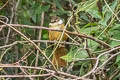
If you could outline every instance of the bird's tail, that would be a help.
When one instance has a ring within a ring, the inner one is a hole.
[[[67,66],[67,62],[61,58],[61,57],[66,55],[67,53],[67,49],[66,51],[65,47],[58,47],[53,55],[52,61],[53,63],[54,64],[58,67],[62,67],[60,66],[64,67]]]

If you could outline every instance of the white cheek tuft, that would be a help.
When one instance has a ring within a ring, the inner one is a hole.
[[[63,24],[63,20],[60,19],[58,23],[59,24]]]
[[[49,23],[49,27],[50,26],[53,24]]]

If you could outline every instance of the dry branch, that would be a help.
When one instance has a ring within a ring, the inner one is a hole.
[[[57,74],[55,75],[59,74],[70,78],[76,79],[74,78],[78,78],[78,76],[73,75],[66,73],[58,71],[58,72],[51,70],[40,67],[36,67],[28,66],[23,66],[10,64],[0,64],[0,67],[3,68],[23,68],[30,69],[43,70],[52,74]],[[84,78],[80,77],[79,78],[84,80]],[[28,76],[31,77],[33,76]],[[39,74],[38,76],[40,76]],[[5,75],[4,77],[6,77]],[[47,73],[47,75],[48,75],[48,74]]]
[[[109,45],[101,40],[97,39],[93,37],[82,33],[80,34],[73,32],[72,32],[65,30],[65,33],[72,35],[78,36],[78,37],[90,39],[98,43],[107,48],[111,48],[110,45]],[[1,27],[5,26],[4,27],[10,26],[19,27],[29,28],[36,29],[42,29],[49,30],[58,31],[62,32],[63,30],[58,29],[54,29],[41,26],[32,26],[28,25],[16,24],[7,24],[7,26],[5,25],[1,25]]]
[[[41,52],[42,54],[46,59],[47,61],[48,59],[48,61],[53,67],[56,72],[57,72],[57,70],[55,66],[46,55],[36,44],[27,37],[22,33],[16,29],[12,26],[7,24],[4,22],[0,20],[1,23],[5,24],[5,25],[10,27],[12,29],[17,33],[20,34],[23,38],[24,36],[24,39],[28,41],[38,50],[39,50],[40,54]]]

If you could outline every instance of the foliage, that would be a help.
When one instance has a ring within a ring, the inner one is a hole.
[[[67,25],[67,30],[73,33],[73,34],[67,34],[72,38],[69,38],[69,42],[77,44],[78,45],[73,45],[65,44],[69,47],[66,47],[68,54],[62,57],[60,57],[68,62],[68,66],[65,67],[62,72],[69,73],[67,74],[75,75],[78,77],[82,77],[88,73],[94,68],[93,74],[88,75],[84,77],[99,80],[115,80],[119,79],[120,76],[119,71],[120,73],[119,67],[120,69],[120,53],[119,55],[120,49],[119,51],[120,45],[120,13],[119,15],[120,7],[120,1],[118,0],[8,0],[8,4],[6,0],[1,0],[0,3],[0,58],[0,62],[3,64],[13,64],[17,62],[21,65],[26,66],[36,66],[36,60],[38,64],[37,66],[42,66],[42,67],[46,66],[47,68],[52,64],[46,63],[47,60],[44,58],[42,54],[39,54],[38,62],[36,59],[37,54],[37,50],[33,45],[28,42],[24,42],[25,38],[18,33],[11,29],[9,34],[9,27],[2,27],[2,25],[6,25],[1,22],[2,21],[3,21],[8,24],[20,24],[21,26],[14,27],[19,31],[22,32],[28,38],[32,40],[38,40],[40,30],[37,29],[38,26],[44,26],[42,27],[48,28],[52,16],[58,16],[64,20]],[[28,69],[21,71],[21,69],[13,68],[0,68],[0,74],[2,75],[13,74],[18,74],[26,72],[29,74],[33,74],[36,70]],[[49,57],[54,50],[55,49],[51,46],[55,44],[49,44],[49,42],[48,43],[44,42],[41,42],[39,46],[38,42],[35,42],[45,54]],[[41,36],[41,40],[50,40],[48,34],[48,30],[42,30]],[[39,70],[34,74],[41,74],[48,73],[43,71]],[[59,77],[54,77],[56,76],[49,78],[52,80],[57,80],[58,78],[63,76],[55,75]],[[27,28],[22,27],[22,25],[34,26],[35,28],[36,29],[32,28],[27,27]],[[109,45],[111,47],[107,48],[104,45],[104,43]],[[100,44],[98,40],[103,41],[103,44]],[[81,34],[86,37],[84,37],[76,36],[79,35]],[[11,44],[15,44],[7,47],[5,46]],[[42,17],[43,12],[44,14],[44,20]],[[41,25],[43,19],[44,23],[43,25]],[[39,80],[39,78],[35,78],[35,80]],[[1,7],[5,4],[4,8]],[[97,64],[97,66],[98,67],[93,67]],[[46,77],[42,77],[43,80]],[[114,51],[108,52],[111,50],[113,50]],[[74,35],[75,32],[77,35]],[[96,62],[97,62],[98,59],[98,65]],[[89,36],[93,38],[89,38],[89,37]],[[114,48],[118,48],[116,49],[114,50]],[[2,79],[6,79],[8,78],[4,78]],[[101,67],[99,66],[104,65]],[[30,76],[28,79],[31,78]],[[14,79],[17,80],[17,78]],[[65,76],[64,79],[66,78]]]

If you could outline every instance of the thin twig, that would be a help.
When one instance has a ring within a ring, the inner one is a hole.
[[[21,71],[26,75],[30,75],[25,69],[20,67]],[[33,78],[31,77],[28,78],[31,80],[33,80]],[[19,62],[18,65],[20,65]]]
[[[111,46],[101,40],[97,39],[93,37],[82,33],[80,34],[74,33],[76,32],[65,31],[65,33],[78,36],[79,37],[90,39],[102,45],[107,48],[111,48]],[[64,30],[50,28],[44,27],[40,26],[42,27],[36,26],[31,26],[27,25],[15,24],[7,24],[9,27],[10,25],[15,27],[19,26],[17,27],[23,27],[37,29],[43,29],[47,30],[58,31],[62,32]],[[7,26],[5,25],[0,25],[5,27]]]
[[[8,4],[9,0],[7,0],[5,4],[1,7],[0,6],[0,10],[1,10]]]
[[[9,78],[7,77],[11,78],[15,78],[22,77],[20,78],[24,77],[22,78],[27,77],[44,77],[42,76],[46,77],[52,75],[50,74],[41,74],[39,75],[0,75],[0,78],[7,78],[5,77]]]
[[[23,37],[24,37],[24,39],[30,42],[35,48],[39,50],[46,59],[47,61],[48,59],[48,61],[53,67],[56,72],[57,70],[55,66],[46,55],[36,44],[27,37],[22,33],[10,25],[9,25],[4,22],[0,20],[1,23],[5,24],[5,25],[10,27],[12,29]]]
[[[112,74],[109,79],[110,80],[114,80],[112,79],[120,73],[120,70],[118,70]]]
[[[96,59],[96,63],[91,71],[90,71],[86,74],[81,77],[86,77],[92,73],[97,71],[99,68],[97,68],[97,67],[99,63],[100,57],[113,51],[120,49],[120,46],[113,48],[110,50],[100,54]],[[117,54],[116,54],[113,56],[111,57],[113,57],[119,54],[118,52]],[[79,79],[78,77],[77,79]],[[110,57],[110,59],[111,59],[111,58]]]
[[[108,4],[106,0],[104,0],[105,3],[109,9],[119,22],[120,22],[120,20],[118,16],[116,16],[118,15],[114,13],[114,12]],[[116,0],[118,1],[120,0]]]
[[[7,45],[1,46],[0,45],[0,49],[4,48],[11,47],[19,43],[29,43],[29,41],[16,41],[12,43]],[[58,43],[58,41],[54,41],[46,40],[30,40],[34,42],[41,43],[41,42],[44,43]],[[79,44],[70,42],[60,42],[60,44],[72,45],[81,46]]]
[[[73,78],[77,78],[77,76],[66,73],[58,71],[58,72],[51,70],[40,67],[36,67],[28,66],[23,66],[10,64],[0,64],[0,67],[3,68],[8,68],[6,67],[12,68],[10,67],[14,68],[18,68],[22,67],[20,68],[32,69],[41,70],[41,69],[47,72],[55,74],[59,74],[67,77]],[[82,78],[82,77],[81,76],[81,78]]]
[[[120,52],[119,52],[115,54],[110,57],[105,61],[104,61],[102,65],[99,66],[101,67],[98,67],[96,71],[100,69],[109,61],[114,57],[120,54]]]
[[[36,59],[35,66],[38,66],[38,61],[39,57],[38,59],[39,55],[39,50],[37,50]],[[44,22],[44,12],[42,12],[41,17],[41,26],[43,26]],[[38,40],[41,40],[42,30],[39,30]],[[40,47],[40,43],[38,43],[39,48]],[[35,69],[34,74],[36,74],[36,70]]]
[[[14,0],[12,0],[11,3],[12,3],[12,7],[10,8],[11,12],[10,21],[10,25],[13,21],[14,15],[15,14],[14,9],[16,12],[15,8],[16,4],[15,5]],[[7,35],[5,41],[5,46],[7,44],[9,40],[9,36],[11,31],[11,28],[9,26],[7,33]]]

